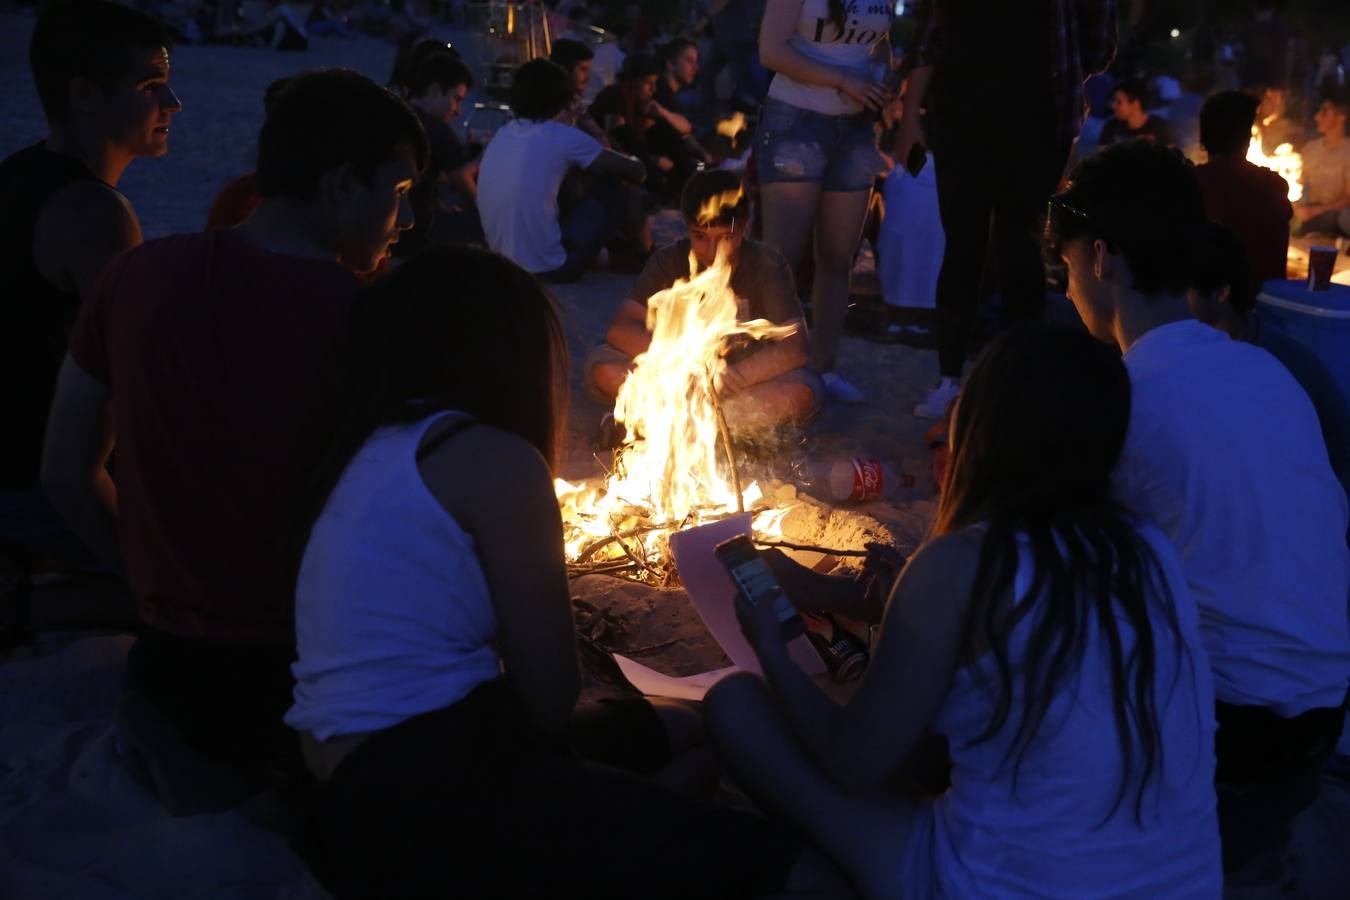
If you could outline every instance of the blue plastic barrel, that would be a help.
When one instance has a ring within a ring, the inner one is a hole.
[[[1305,281],[1277,281],[1265,282],[1257,300],[1263,327],[1274,327],[1308,347],[1326,366],[1335,377],[1344,395],[1350,398],[1350,286],[1331,284],[1328,290],[1316,292],[1307,290]]]

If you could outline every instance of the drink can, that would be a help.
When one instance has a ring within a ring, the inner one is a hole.
[[[848,682],[858,679],[867,666],[869,657],[866,646],[852,634],[824,616],[802,615],[807,636],[822,658],[833,679],[840,682]]]

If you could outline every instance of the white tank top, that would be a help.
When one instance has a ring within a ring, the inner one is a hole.
[[[472,537],[447,513],[424,484],[416,462],[416,451],[428,427],[448,414],[441,412],[413,424],[378,429],[354,456],[315,523],[300,567],[296,596],[297,663],[293,705],[284,719],[288,725],[322,739],[389,728],[408,718],[454,704],[478,685],[501,676],[494,610]]]
[[[830,20],[828,0],[802,0],[796,32],[788,42],[792,48],[815,62],[851,70],[862,76],[873,77],[870,63],[879,43],[888,39],[891,22],[890,4],[884,0],[845,0],[845,24],[842,34]],[[780,72],[774,75],[767,97],[828,115],[854,114],[862,111],[863,106],[832,87],[803,84]]]
[[[1108,651],[1100,631],[1090,623],[1079,678],[1054,698],[1013,785],[1011,763],[1004,763],[1024,701],[1020,686],[1013,690],[1011,718],[989,742],[966,746],[992,720],[997,672],[991,653],[958,670],[933,730],[948,736],[953,764],[950,789],[934,802],[933,871],[946,880],[949,896],[1140,897],[1219,897],[1222,881],[1213,774],[1214,695],[1208,661],[1199,638],[1198,616],[1174,550],[1160,531],[1140,529],[1157,556],[1175,603],[1183,652],[1179,660],[1162,619],[1154,619],[1157,716],[1163,768],[1145,790],[1141,824],[1134,819],[1136,791],[1132,786],[1109,819],[1123,765],[1112,712]],[[1029,615],[1015,630],[1009,656],[1015,673],[1023,660],[1033,617]],[[1022,597],[1034,579],[1029,548],[1022,545],[1013,596]],[[1118,618],[1126,658],[1133,646],[1133,631]]]

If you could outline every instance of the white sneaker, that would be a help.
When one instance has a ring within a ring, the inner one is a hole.
[[[943,376],[937,386],[930,390],[925,399],[915,406],[913,413],[914,417],[937,419],[946,415],[947,409],[960,392],[959,379]]]
[[[847,404],[859,404],[865,402],[866,396],[862,390],[834,372],[826,372],[822,377],[827,393],[831,398]]]

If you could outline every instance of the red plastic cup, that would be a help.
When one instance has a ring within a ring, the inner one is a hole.
[[[1308,289],[1312,291],[1323,291],[1329,288],[1338,252],[1335,246],[1311,246],[1309,250],[1309,266]]]

